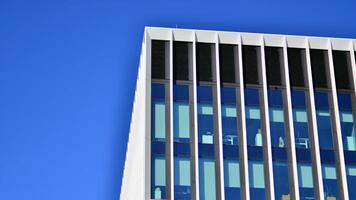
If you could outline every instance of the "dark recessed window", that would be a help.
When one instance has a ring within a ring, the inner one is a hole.
[[[174,42],[173,45],[173,71],[174,80],[189,80],[189,46],[190,46],[188,42]]]
[[[326,68],[328,65],[328,58],[327,51],[325,50],[319,50],[311,49],[310,52],[311,60],[312,74],[313,80],[313,84],[315,88],[328,88],[326,76]]]
[[[230,83],[235,83],[235,60],[234,45],[222,44],[220,44],[219,47],[219,56],[220,68],[220,72],[221,82]]]
[[[349,73],[350,57],[349,52],[345,51],[333,51],[333,59],[335,75],[336,85],[337,89],[350,89]]]
[[[289,71],[290,83],[292,87],[303,87],[305,86],[304,79],[304,75],[303,68],[305,64],[305,51],[304,49],[292,48],[288,48],[287,52],[288,54],[288,61]]]
[[[276,47],[265,47],[265,59],[266,63],[267,81],[268,85],[280,86],[282,85],[281,80],[282,59],[283,54],[282,53],[282,48]]]
[[[246,84],[257,84],[259,83],[258,74],[258,63],[259,65],[258,57],[260,56],[258,56],[260,49],[260,47],[254,46],[248,46],[244,45],[243,47],[242,45],[243,66],[243,70],[244,82]]]
[[[152,40],[151,44],[152,46],[151,50],[152,56],[151,62],[152,72],[152,78],[155,79],[165,79],[165,68],[166,58],[165,54],[166,42],[161,40]]]
[[[208,43],[196,43],[196,57],[197,71],[197,75],[198,81],[206,81],[211,82],[212,80],[212,44]]]

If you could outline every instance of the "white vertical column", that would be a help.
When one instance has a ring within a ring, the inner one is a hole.
[[[222,129],[221,106],[220,79],[220,75],[219,52],[219,37],[218,33],[215,33],[215,59],[215,71],[214,75],[213,80],[215,79],[216,83],[216,90],[212,92],[216,94],[212,95],[216,98],[214,99],[215,105],[213,106],[217,109],[215,109],[217,112],[213,114],[215,119],[216,125],[215,135],[214,140],[215,138],[214,146],[216,169],[216,181],[217,195],[217,199],[225,199],[224,186],[224,171],[223,158]]]
[[[303,69],[304,73],[305,80],[305,84],[307,88],[306,95],[306,101],[308,112],[308,122],[311,153],[313,169],[313,176],[315,196],[316,199],[322,200],[324,199],[323,186],[321,168],[321,161],[320,156],[319,143],[317,125],[314,97],[313,81],[311,67],[311,62],[309,45],[309,41],[306,37],[306,64]]]
[[[338,181],[338,186],[340,195],[340,199],[344,200],[348,200],[348,195],[346,175],[344,157],[342,137],[339,112],[337,95],[336,80],[335,81],[334,67],[332,49],[332,45],[330,39],[328,41],[328,60],[329,62],[326,67],[326,75],[328,87],[332,89],[331,90],[328,95],[329,96],[329,100],[331,116],[331,123],[333,139],[333,143],[335,156],[335,162]]]
[[[260,63],[258,71],[259,73],[259,81],[261,85],[262,83],[262,88],[260,88],[260,92],[261,114],[261,124],[263,136],[263,149],[264,165],[264,169],[266,192],[266,199],[271,200],[275,200],[274,187],[273,172],[272,153],[271,146],[270,125],[269,112],[268,97],[267,80],[266,71],[265,58],[264,39],[262,35],[261,40],[261,47],[260,45],[261,50],[260,59],[259,58]]]
[[[285,88],[283,92],[283,103],[285,123],[286,129],[285,127],[286,135],[287,145],[288,165],[289,179],[291,191],[290,190],[291,195],[291,199],[295,200],[299,200],[299,191],[298,180],[297,167],[296,156],[295,141],[294,130],[293,119],[292,108],[291,93],[289,73],[289,69],[288,58],[286,38],[284,36],[283,43],[283,66],[281,71],[282,73],[282,84]]]
[[[193,49],[192,55],[193,53],[192,59],[193,63],[192,67],[193,93],[192,91],[193,96],[193,100],[192,104],[189,105],[193,105],[193,120],[194,126],[193,137],[191,137],[191,156],[192,182],[192,199],[198,200],[200,199],[199,190],[199,165],[198,144],[198,130],[197,123],[198,125],[197,114],[197,79],[196,60],[196,34],[194,31],[194,38],[192,47]]]
[[[145,65],[144,63],[145,69],[144,67],[145,73],[144,71],[145,81],[143,87],[145,88],[145,92],[144,96],[145,100],[145,108],[143,112],[144,112],[145,118],[146,119],[144,123],[145,123],[145,161],[146,165],[145,170],[145,199],[150,199],[151,195],[151,160],[151,78],[152,80],[151,71],[151,40],[149,37],[147,29],[145,29],[145,32],[144,41],[146,49],[145,54]]]
[[[238,53],[237,57],[238,61],[237,66],[237,82],[239,86],[237,93],[237,106],[238,134],[239,150],[240,166],[241,200],[250,200],[249,184],[248,165],[247,142],[246,120],[245,107],[244,86],[243,67],[242,48],[242,44],[241,35],[239,35],[238,42],[238,49],[237,53]]]
[[[168,89],[168,105],[169,112],[166,114],[169,114],[168,121],[169,124],[168,129],[168,135],[167,139],[168,147],[166,150],[166,156],[169,167],[166,171],[167,171],[167,188],[168,192],[167,195],[167,199],[174,200],[174,163],[173,144],[174,146],[173,139],[173,32],[172,29],[170,32],[170,36],[168,54],[169,54],[168,73],[169,82]]]

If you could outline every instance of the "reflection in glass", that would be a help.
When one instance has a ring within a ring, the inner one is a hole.
[[[216,199],[216,195],[215,176],[215,163],[213,159],[205,159],[201,158],[200,160],[199,158],[199,179],[200,195],[200,199],[203,200],[214,200]]]
[[[214,142],[214,124],[213,115],[212,94],[212,87],[208,86],[198,86],[198,103],[197,107],[198,111],[198,127],[199,143],[206,144],[213,144]]]
[[[353,113],[352,106],[352,98],[351,93],[347,92],[338,92],[338,101],[340,121],[343,142],[345,162],[349,196],[350,199],[356,199],[356,191],[352,188],[356,183],[356,146],[355,119]]]
[[[189,95],[189,85],[179,85],[175,84],[173,87],[173,124],[174,146],[174,197],[177,199],[191,199],[190,169],[190,148],[189,144],[190,138],[190,134]]]
[[[174,195],[176,199],[188,200],[191,199],[191,194],[190,173],[190,161],[189,157],[175,157],[174,162],[174,191],[175,195]]]
[[[151,124],[152,130],[152,137],[151,150],[152,148],[151,164],[152,168],[151,169],[151,198],[160,199],[166,199],[166,191],[165,162],[165,147],[166,129],[165,92],[165,84],[157,84],[153,83],[152,86],[152,108],[151,106],[152,120]]]
[[[333,146],[333,141],[331,123],[331,117],[328,98],[328,93],[323,91],[315,91],[315,102],[318,131],[319,142],[321,158],[322,166],[322,173],[324,192],[325,198],[330,197],[334,197],[339,200],[338,186],[336,177],[335,164],[335,160]]]
[[[295,89],[291,91],[293,120],[295,139],[295,143],[297,155],[297,164],[299,185],[299,189],[300,199],[303,200],[314,199],[314,191],[312,170],[311,157],[309,136],[307,112],[305,96],[305,90],[295,90]]]
[[[272,150],[273,168],[273,173],[275,189],[275,195],[276,199],[280,199],[284,197],[286,198],[290,196],[289,183],[288,170],[285,133],[284,118],[283,104],[282,91],[279,89],[275,89],[269,88],[268,93],[269,114],[270,122],[270,129]]]
[[[222,126],[223,148],[224,169],[225,185],[225,200],[236,200],[240,199],[240,176],[238,156],[238,143],[237,122],[236,99],[236,89],[231,87],[221,87],[221,98],[222,120]]]
[[[258,88],[245,88],[245,98],[246,120],[247,141],[248,147],[249,173],[250,189],[250,193],[251,199],[265,199],[265,193],[263,163],[262,140],[261,122],[260,109],[259,96],[259,92]]]

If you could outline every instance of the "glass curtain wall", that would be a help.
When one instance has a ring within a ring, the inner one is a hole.
[[[221,98],[222,126],[223,148],[224,177],[225,193],[225,200],[236,200],[240,199],[240,173],[239,169],[240,165],[239,160],[238,143],[237,120],[236,97],[236,93],[237,87],[235,79],[235,71],[237,51],[237,46],[232,45],[220,44],[219,49],[220,62]]]
[[[337,183],[335,160],[333,141],[331,120],[330,103],[329,96],[331,93],[329,85],[327,81],[326,71],[326,67],[328,67],[328,55],[326,50],[321,50],[311,49],[310,52],[311,56],[312,72],[313,79],[316,114],[318,132],[321,161],[323,184],[325,199],[332,198],[339,199],[338,182]]]
[[[189,57],[193,56],[190,53],[191,43],[185,42],[173,42],[173,118],[173,137],[174,145],[173,143],[174,151],[174,195],[175,199],[179,199],[186,200],[191,199],[191,184],[190,143],[191,128],[190,121],[191,111],[189,103],[190,95],[189,91],[192,86],[192,80],[189,79],[189,69],[191,65]]]
[[[300,200],[306,200],[315,199],[314,194],[314,186],[311,155],[310,144],[308,114],[306,102],[306,89],[305,81],[304,70],[306,66],[306,58],[305,49],[292,48],[288,48],[288,56],[289,74],[291,90],[292,110],[295,142],[297,163],[297,169],[299,188]]]
[[[214,122],[213,95],[213,88],[217,85],[213,81],[212,72],[213,66],[213,44],[207,43],[196,43],[196,52],[197,74],[197,92],[198,136],[199,173],[200,200],[215,200],[216,198],[215,162],[214,155],[214,138],[216,133],[215,131]]]
[[[283,65],[283,49],[276,47],[265,47],[265,56],[267,77],[268,91],[268,100],[270,124],[271,144],[272,149],[273,169],[274,184],[275,196],[276,199],[281,199],[290,197],[290,192],[288,170],[287,145],[285,130],[285,120],[283,104],[283,99],[282,95],[285,89],[282,86],[282,81],[281,72]]]
[[[166,90],[169,86],[169,84],[166,80],[166,66],[165,64],[167,59],[165,55],[168,42],[164,41],[156,40],[152,40],[152,57],[151,62],[152,70],[151,99],[151,178],[151,198],[156,199],[166,199],[166,160],[165,156],[166,140],[166,128],[167,122],[166,115],[167,111],[166,102]]]
[[[355,91],[353,91],[351,86],[353,80],[351,68],[351,57],[350,52],[344,51],[333,51],[334,72],[337,90],[338,103],[343,146],[344,150],[344,154],[345,160],[347,181],[348,185],[349,199],[356,199],[356,191],[352,188],[356,183],[356,131],[355,127],[356,101]]]
[[[263,163],[262,138],[261,124],[260,103],[259,92],[261,85],[258,78],[258,69],[259,61],[260,47],[254,46],[247,46],[242,46],[243,64],[244,87],[246,118],[247,143],[248,157],[250,197],[252,199],[265,199],[264,165]]]

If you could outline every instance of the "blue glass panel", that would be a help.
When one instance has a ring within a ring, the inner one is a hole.
[[[260,114],[259,93],[258,89],[252,88],[245,88],[245,100],[246,120],[247,142],[248,146],[257,146],[261,147],[262,145],[262,138]]]
[[[353,115],[352,104],[352,98],[350,93],[338,93],[338,101],[340,118],[340,122],[342,134],[344,150],[349,151],[356,151],[356,136],[355,119]]]
[[[264,175],[264,171],[263,162],[261,161],[249,161],[248,166],[249,164],[249,174],[250,194],[250,198],[253,199],[265,199],[265,190]]]
[[[269,113],[270,123],[271,143],[272,147],[279,148],[285,148],[286,146],[285,128],[284,125],[284,113],[283,108],[282,91],[280,90],[276,90],[270,89],[269,88],[268,93]]]
[[[312,174],[312,170],[310,146],[309,134],[308,125],[308,117],[306,105],[305,95],[305,91],[301,90],[291,90],[292,102],[292,106],[293,120],[295,139],[296,153],[298,170],[299,190],[301,200],[305,200],[314,199],[314,190]]]
[[[299,187],[300,199],[303,200],[314,200],[314,191],[313,182],[312,167],[310,163],[298,163],[297,167],[298,173],[298,179]]]
[[[239,200],[240,198],[240,176],[239,161],[235,159],[236,160],[232,160],[224,159],[224,169],[225,193],[225,199],[228,200]]]
[[[198,131],[199,143],[208,144],[212,145],[214,142],[214,118],[213,114],[212,95],[212,87],[208,86],[199,86],[197,87],[198,99],[198,103],[197,107],[198,111]]]
[[[199,179],[200,199],[203,200],[215,200],[216,198],[216,191],[215,172],[215,163],[213,159],[204,159],[200,158],[199,161]]]
[[[335,165],[330,165],[322,164],[322,175],[323,179],[324,191],[325,199],[331,198],[334,197],[337,199],[339,199],[338,186],[336,174],[336,170]]]
[[[174,191],[174,195],[176,199],[181,199],[186,200],[191,199],[191,193],[190,166],[190,161],[189,157],[175,157],[174,162]]]
[[[173,119],[174,125],[173,123],[174,141],[176,142],[185,143],[189,143],[190,139],[190,118],[189,111],[190,113],[189,104],[189,86],[187,85],[174,85],[173,88]]]
[[[165,199],[166,197],[165,173],[165,157],[163,156],[154,156],[153,154],[152,159],[152,167],[151,192],[151,198],[156,199]]]
[[[165,170],[165,137],[166,133],[165,126],[166,122],[165,115],[165,84],[158,84],[152,83],[152,99],[151,104],[152,102],[151,111],[151,125],[152,129],[151,131],[152,139],[151,148],[152,152],[151,159],[151,198],[160,199],[166,199]]]
[[[356,199],[356,190],[353,188],[356,184],[356,165],[348,165],[346,168],[347,181],[349,189],[348,192],[349,190],[349,199]]]
[[[330,115],[328,97],[328,93],[326,92],[315,92],[315,105],[316,109],[317,125],[318,129],[319,143],[320,149],[333,149],[332,138],[331,122]]]
[[[221,89],[221,95],[222,123],[222,128],[223,144],[226,145],[237,145],[238,143],[237,124],[237,120],[236,99],[236,95],[235,88],[232,88],[224,87],[222,88]]]
[[[288,166],[287,162],[275,162],[277,161],[273,162],[273,172],[275,191],[275,199],[282,199],[283,196],[287,196],[290,195],[289,185],[288,172]]]

